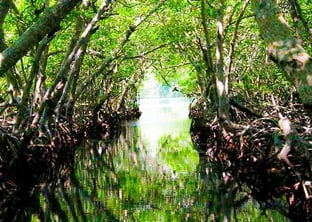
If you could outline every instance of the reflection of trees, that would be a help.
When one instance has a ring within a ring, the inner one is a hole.
[[[44,200],[42,212],[45,218],[58,218],[63,221],[88,221],[96,219],[103,221],[205,221],[221,221],[225,219],[232,220],[250,220],[260,215],[260,211],[251,207],[248,193],[241,193],[241,189],[229,179],[226,184],[220,176],[222,174],[219,168],[202,158],[196,172],[189,169],[187,172],[180,169],[177,178],[172,178],[171,172],[159,165],[157,161],[151,159],[145,151],[135,123],[131,122],[125,124],[119,139],[113,142],[101,141],[88,141],[78,150],[75,168],[71,173],[71,177],[55,190],[49,189],[42,195]],[[167,149],[162,151],[171,156],[173,151],[177,157],[181,153],[187,158],[186,154],[178,146],[173,137],[171,142],[166,136],[167,145],[171,144],[175,149]],[[175,162],[167,162],[173,170]],[[182,141],[180,137],[177,141]]]
[[[104,219],[109,219],[109,221],[118,221],[114,214],[107,205],[108,205],[107,199],[101,199],[100,196],[107,196],[110,191],[107,184],[113,184],[113,186],[118,187],[118,183],[117,178],[111,165],[112,160],[110,155],[102,155],[108,152],[106,143],[102,141],[98,142],[92,141],[86,141],[79,151],[77,157],[77,163],[75,169],[72,169],[70,178],[64,183],[57,188],[52,190],[48,190],[47,194],[43,194],[45,201],[44,205],[45,211],[45,218],[53,218],[57,217],[62,221],[89,221],[89,219],[98,215]]]

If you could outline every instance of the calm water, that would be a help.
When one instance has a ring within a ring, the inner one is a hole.
[[[140,105],[143,112],[140,121],[124,123],[123,130],[118,140],[110,142],[104,141],[86,141],[77,152],[77,160],[70,178],[55,189],[47,187],[40,197],[43,214],[45,221],[170,221],[287,221],[277,213],[260,209],[259,205],[248,197],[248,193],[240,186],[241,192],[234,196],[233,192],[239,188],[232,182],[224,183],[221,179],[222,171],[200,158],[192,145],[189,134],[190,121],[188,117],[188,101],[183,98],[168,98],[166,99],[151,99],[141,100]],[[32,220],[38,221],[39,215],[33,215]]]

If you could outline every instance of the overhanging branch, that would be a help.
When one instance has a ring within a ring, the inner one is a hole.
[[[68,13],[70,13],[79,2],[80,4],[80,0],[65,0],[61,1],[55,6],[46,10],[43,16],[39,18],[37,22],[31,26],[28,30],[24,32],[16,42],[10,47],[6,49],[0,53],[0,77],[4,76],[7,71],[13,66],[15,65],[18,60],[22,57],[35,45],[39,42],[48,34],[58,29],[61,21],[65,18]]]

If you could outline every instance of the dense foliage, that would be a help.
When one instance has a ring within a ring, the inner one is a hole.
[[[68,157],[72,160],[75,155],[75,148],[86,138],[109,140],[119,131],[121,119],[134,113],[139,116],[138,99],[143,81],[152,76],[173,92],[179,92],[192,99],[190,114],[194,142],[199,141],[207,155],[208,150],[229,168],[233,177],[245,177],[245,182],[255,182],[253,175],[262,170],[263,175],[280,176],[286,184],[275,183],[269,187],[257,176],[258,185],[249,185],[260,197],[264,192],[270,200],[285,195],[283,203],[289,204],[289,214],[292,218],[311,219],[311,197],[301,191],[308,188],[312,193],[311,176],[311,154],[312,60],[310,56],[312,35],[311,5],[309,0],[211,0],[149,0],[145,1],[133,0],[58,0],[0,0],[0,180],[0,207],[10,208],[16,202],[12,194],[27,191],[32,193],[32,186],[38,186],[47,176],[52,182],[55,171],[65,178],[68,172],[56,164]],[[172,147],[168,146],[159,157],[175,165],[183,160],[182,156],[190,150],[186,147],[172,157]],[[178,144],[174,138],[162,138],[162,143]],[[18,176],[29,177],[25,188]],[[48,168],[49,176],[40,167],[43,163]],[[26,165],[28,170],[27,176],[21,173]],[[121,181],[121,185],[127,186],[128,181]],[[129,174],[129,179],[138,177]],[[149,195],[148,186],[144,194]]]

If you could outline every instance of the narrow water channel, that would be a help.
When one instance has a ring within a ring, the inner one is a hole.
[[[159,98],[141,100],[142,117],[139,121],[125,122],[120,137],[115,141],[87,141],[78,149],[76,163],[72,171],[71,178],[64,182],[56,189],[47,189],[40,198],[44,216],[48,221],[152,221],[252,221],[287,221],[277,213],[267,210],[248,198],[247,191],[231,182],[225,183],[220,179],[222,174],[218,167],[211,165],[198,155],[191,142],[189,134],[188,101],[184,98]],[[234,190],[241,190],[237,195],[233,196]],[[35,215],[32,221],[38,221]]]

